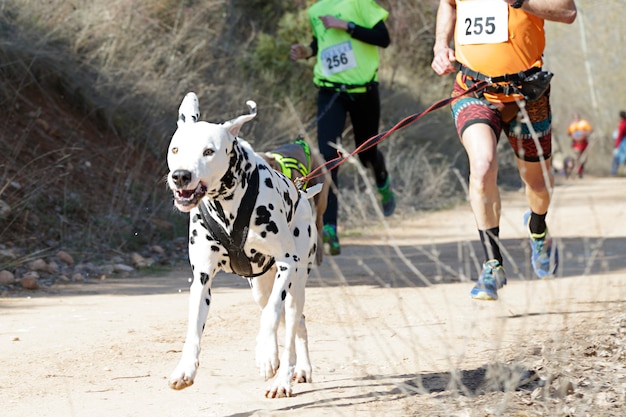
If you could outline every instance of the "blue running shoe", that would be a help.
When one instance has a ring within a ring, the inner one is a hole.
[[[498,260],[489,260],[483,264],[483,270],[476,284],[470,293],[471,298],[479,300],[498,300],[497,290],[503,287],[507,282],[504,269]]]
[[[557,272],[559,258],[558,254],[558,250],[547,230],[544,233],[540,235],[530,233],[531,263],[536,275],[539,279],[544,279],[552,276]],[[530,219],[530,210],[524,214],[524,224],[528,226]]]
[[[339,255],[341,252],[338,236],[337,235],[336,226],[329,224],[324,225],[322,230],[323,236],[323,240],[325,252],[332,256]]]
[[[396,198],[391,186],[389,177],[387,177],[386,184],[382,187],[377,187],[379,193],[381,197],[381,201],[383,213],[385,217],[391,216],[395,210],[396,206]]]

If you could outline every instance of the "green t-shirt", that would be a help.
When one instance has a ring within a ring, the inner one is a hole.
[[[374,0],[320,0],[309,8],[308,12],[312,27],[313,35],[317,40],[318,44],[317,60],[314,69],[314,83],[319,86],[325,86],[323,79],[335,83],[351,85],[363,85],[371,81],[376,81],[379,62],[378,47],[352,38],[350,34],[341,29],[325,29],[319,17],[327,14],[343,20],[352,22],[362,27],[371,28],[388,17],[388,12],[377,4]]]

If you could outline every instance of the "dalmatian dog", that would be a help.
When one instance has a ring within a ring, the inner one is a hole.
[[[294,182],[306,176],[311,172],[320,170],[324,163],[323,159],[319,153],[312,152],[310,146],[302,139],[298,139],[290,143],[282,144],[274,148],[269,151],[260,153],[260,156],[274,169],[284,174]],[[330,185],[332,180],[328,172],[319,172],[319,174],[310,179],[306,185],[310,187],[314,186],[318,184],[322,184],[322,190],[314,196],[313,200],[314,212],[316,219],[316,224],[318,240],[317,245],[318,248],[323,248],[322,236],[323,220],[323,215],[327,207],[327,202]],[[323,258],[323,250],[317,250],[316,259],[317,265],[321,265]]]
[[[301,191],[283,174],[274,170],[238,135],[242,126],[256,116],[256,103],[247,101],[250,113],[219,125],[199,120],[198,98],[195,93],[187,93],[180,106],[177,130],[172,137],[167,156],[169,171],[166,181],[173,193],[175,208],[190,214],[189,231],[189,255],[193,276],[190,291],[188,327],[180,361],[168,380],[169,387],[179,390],[192,386],[199,366],[200,341],[212,299],[211,286],[217,271],[231,272],[248,279],[255,300],[261,308],[260,327],[256,342],[256,361],[261,377],[271,381],[264,395],[269,398],[292,396],[292,382],[312,382],[312,368],[309,356],[307,331],[303,314],[306,281],[315,260],[317,245],[317,232],[311,206],[307,200],[320,191],[321,185]],[[283,352],[279,355],[277,330],[282,321],[285,327]]]

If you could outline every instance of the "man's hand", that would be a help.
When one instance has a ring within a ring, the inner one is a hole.
[[[291,46],[290,53],[290,58],[295,61],[300,59],[304,59],[310,57],[312,53],[311,48],[308,46],[300,44],[294,44]]]
[[[431,66],[434,71],[439,75],[445,75],[453,72],[457,70],[454,63],[456,62],[454,50],[446,46],[439,49],[435,52],[433,60]]]
[[[348,22],[337,18],[330,15],[326,15],[324,16],[320,16],[319,18],[322,22],[324,26],[326,29],[333,28],[337,29],[346,30],[348,29]]]

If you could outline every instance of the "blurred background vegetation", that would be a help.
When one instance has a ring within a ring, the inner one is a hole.
[[[245,100],[252,99],[258,103],[259,115],[241,134],[259,151],[291,140],[301,133],[314,144],[315,133],[304,128],[315,119],[315,90],[310,79],[313,61],[293,63],[288,59],[289,47],[294,42],[309,43],[311,36],[305,10],[311,0],[5,0],[0,3],[0,102],[5,116],[0,131],[0,237],[4,246],[24,246],[33,251],[64,248],[83,258],[95,258],[108,251],[127,251],[186,235],[186,216],[174,211],[165,185],[167,144],[175,128],[178,105],[188,90],[199,94],[202,119],[219,123],[246,112]],[[617,125],[619,110],[626,109],[624,76],[626,69],[624,55],[626,2],[618,0],[578,0],[579,16],[573,25],[547,23],[546,67],[555,73],[552,94],[555,147],[567,155],[570,146],[564,131],[573,111],[580,112],[595,128],[587,173],[606,176],[610,166],[611,136]],[[400,215],[439,208],[463,200],[467,165],[447,108],[435,112],[389,137],[381,146],[389,161]],[[437,0],[379,0],[391,14],[387,23],[393,44],[381,52],[382,131],[449,94],[452,78],[436,76],[430,68]],[[340,222],[347,227],[361,226],[374,219],[370,200],[362,198],[364,183],[353,166],[343,165]],[[520,187],[510,150],[504,145],[500,151],[502,187]],[[344,146],[352,150],[351,132],[347,129]]]

